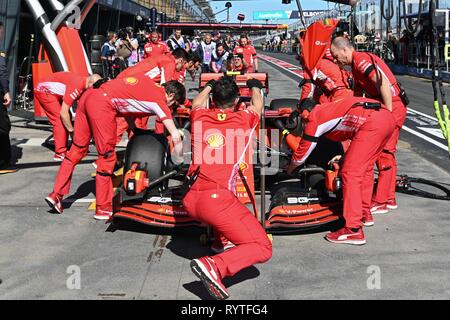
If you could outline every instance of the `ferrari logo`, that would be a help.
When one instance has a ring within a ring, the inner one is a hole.
[[[125,78],[125,83],[131,85],[136,85],[138,83],[138,79],[133,77],[129,77]]]
[[[225,121],[226,119],[226,114],[218,114],[217,116],[219,121]]]

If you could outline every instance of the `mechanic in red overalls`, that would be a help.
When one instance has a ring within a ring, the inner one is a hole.
[[[317,64],[315,69],[310,71],[304,69],[304,79],[301,85],[302,89],[300,99],[300,103],[306,99],[313,98],[320,103],[331,102],[345,97],[354,96],[350,84],[351,73],[342,69],[335,63],[333,58],[329,49],[327,49],[324,56]]]
[[[326,239],[334,243],[356,244],[361,245],[366,243],[362,226],[369,222],[370,206],[374,177],[374,164],[394,131],[395,121],[391,113],[386,106],[375,100],[359,97],[350,97],[336,101],[315,106],[309,114],[302,113],[302,117],[306,123],[301,141],[291,160],[288,170],[289,175],[293,173],[295,169],[304,163],[316,146],[319,137],[324,136],[333,141],[344,141],[350,139],[351,143],[345,154],[341,174],[343,185],[343,214],[345,221],[345,227],[326,235]]]
[[[251,73],[256,72],[257,74],[258,70],[258,63],[257,54],[255,48],[251,45],[249,44],[249,40],[247,36],[248,35],[242,34],[240,37],[240,42],[238,46],[236,46],[233,52],[234,55],[238,54],[242,54],[243,55],[243,59],[246,63],[248,68],[247,72]]]
[[[179,161],[182,154],[182,146],[180,134],[176,128],[169,108],[183,102],[186,94],[184,86],[175,81],[165,83],[162,87],[144,75],[137,75],[133,77],[112,80],[103,84],[98,88],[89,90],[81,97],[75,122],[74,136],[72,146],[62,163],[57,175],[53,191],[45,200],[58,213],[63,213],[62,197],[69,193],[72,174],[76,165],[80,162],[87,153],[92,136],[99,155],[97,162],[96,189],[96,208],[95,219],[109,219],[112,214],[113,187],[111,178],[116,161],[116,154],[115,150],[117,125],[116,120],[116,115],[129,116],[129,123],[133,124],[133,117],[145,114],[156,114],[161,118],[171,135],[175,150],[175,161]]]
[[[155,57],[157,56],[166,54],[170,52],[169,48],[168,48],[167,44],[159,39],[159,34],[155,31],[154,31],[149,35],[150,40],[144,47],[144,58]]]
[[[117,78],[121,79],[132,76],[144,74],[157,83],[161,84],[173,80],[177,80],[176,77],[180,77],[178,73],[184,68],[186,63],[190,60],[189,54],[183,48],[177,48],[172,53],[148,58],[143,60],[134,66],[126,69],[119,74]],[[127,130],[128,136],[131,139],[132,131],[127,122],[124,118],[118,118],[117,142],[121,141],[123,133]],[[136,127],[143,129],[147,129],[149,116],[144,116],[142,117],[137,117],[135,123]]]
[[[186,75],[187,71],[193,77],[201,64],[201,60],[199,56],[194,54],[188,56],[188,60],[185,65],[180,71],[176,71],[173,80],[177,80],[179,82],[184,85],[185,83]],[[162,122],[159,118],[155,118],[155,126],[154,133],[160,134],[164,134],[164,126]],[[192,106],[191,102],[187,97],[185,101],[182,105],[182,107],[189,108]],[[145,128],[147,128],[147,123],[145,123]],[[147,121],[148,123],[148,116]]]
[[[34,94],[36,98],[40,103],[53,127],[53,135],[55,147],[54,161],[63,161],[67,151],[67,141],[69,132],[73,132],[73,128],[69,110],[73,103],[80,98],[81,94],[88,88],[92,86],[97,80],[101,79],[100,75],[95,74],[91,76],[81,76],[72,72],[57,72],[41,79],[34,90]]]
[[[214,256],[205,256],[191,261],[191,269],[201,280],[210,294],[217,299],[225,299],[229,297],[228,291],[222,282],[223,278],[232,276],[241,270],[256,263],[261,263],[270,259],[272,254],[272,245],[264,230],[255,217],[238,199],[236,195],[236,182],[239,166],[257,128],[263,107],[263,101],[261,93],[262,84],[256,79],[247,80],[247,85],[252,89],[252,99],[248,108],[241,111],[233,111],[238,101],[238,87],[233,80],[224,77],[216,82],[211,80],[194,100],[191,118],[192,163],[189,169],[188,176],[199,170],[198,177],[192,187],[183,200],[183,205],[190,216],[211,226],[219,233],[234,243],[235,247]],[[211,92],[215,108],[210,109],[205,108]]]
[[[384,61],[374,54],[365,52],[356,52],[347,38],[339,37],[333,40],[331,48],[334,57],[340,65],[351,65],[355,84],[355,95],[360,95],[364,93],[366,97],[375,99],[383,103],[392,113],[396,123],[396,127],[389,141],[385,146],[376,163],[379,171],[377,188],[374,194],[372,201],[371,210],[372,214],[381,213],[386,213],[391,209],[396,209],[397,205],[395,196],[397,164],[395,156],[397,143],[399,138],[400,131],[406,117],[408,99],[405,92],[401,88],[394,75]]]

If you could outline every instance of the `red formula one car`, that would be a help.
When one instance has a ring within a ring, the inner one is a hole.
[[[302,130],[301,121],[289,122],[292,134],[287,134],[285,129],[291,112],[297,109],[297,99],[274,99],[265,109],[253,145],[240,165],[240,175],[237,187],[237,195],[243,204],[253,204],[254,213],[268,232],[291,231],[320,226],[338,220],[341,210],[341,197],[339,193],[339,181],[335,171],[327,169],[329,159],[338,154],[343,154],[343,147],[339,144],[322,138],[305,166],[298,172],[297,178],[287,175],[285,169],[289,163],[295,144],[287,143],[288,138],[298,140]],[[113,220],[127,219],[153,226],[168,228],[192,226],[206,227],[188,216],[181,203],[182,197],[188,190],[192,182],[184,175],[185,170],[172,170],[170,163],[170,144],[165,136],[155,134],[150,131],[137,131],[126,148],[123,185],[116,194]],[[252,73],[243,75],[227,74],[233,77],[240,89],[240,101],[236,108],[246,108],[251,98],[245,81],[250,78],[256,78],[263,83],[265,95],[269,90],[269,79],[267,73]],[[189,117],[190,109],[180,108],[173,115],[179,127],[189,131],[190,126]],[[201,74],[199,86],[201,90],[210,79],[220,78],[223,74]],[[261,196],[261,207],[256,206],[255,195],[270,195],[270,202],[267,209],[265,196]],[[190,153],[186,152],[184,157],[190,158]],[[190,145],[190,141],[186,141],[186,146]]]

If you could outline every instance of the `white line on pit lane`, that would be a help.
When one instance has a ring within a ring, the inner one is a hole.
[[[408,127],[404,125],[403,125],[402,129],[403,129],[412,134],[428,142],[429,142],[446,151],[448,151],[448,147],[441,143],[430,138],[423,134]],[[300,78],[301,78],[299,75],[286,68],[276,64],[277,63],[268,60],[261,57],[261,59],[287,71],[291,73]],[[408,111],[410,111],[428,118],[436,121],[436,119],[431,116],[416,110],[408,107]]]

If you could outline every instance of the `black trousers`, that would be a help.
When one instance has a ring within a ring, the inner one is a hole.
[[[7,109],[3,104],[3,94],[0,94],[0,169],[6,167],[10,165],[11,155],[11,147],[9,133],[10,133],[11,125],[7,110]]]

